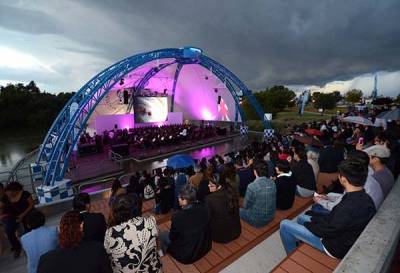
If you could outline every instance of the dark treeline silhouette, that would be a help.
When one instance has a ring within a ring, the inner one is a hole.
[[[48,128],[52,123],[67,101],[72,97],[73,93],[66,93],[52,94],[41,91],[32,80],[29,84],[25,85],[21,83],[15,84],[9,84],[6,86],[0,86],[0,127],[2,130],[13,129],[39,129]]]

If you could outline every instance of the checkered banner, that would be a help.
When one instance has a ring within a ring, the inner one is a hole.
[[[240,134],[243,135],[247,134],[248,132],[248,126],[245,126],[241,125],[240,128]]]
[[[37,195],[40,203],[42,204],[60,200],[65,199],[74,195],[72,184],[72,181],[69,179],[64,179],[60,181],[57,181],[55,185],[53,186],[38,186],[36,189]]]
[[[267,138],[272,138],[274,135],[274,129],[264,129],[264,137]]]

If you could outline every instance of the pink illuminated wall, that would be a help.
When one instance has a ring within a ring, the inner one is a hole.
[[[184,65],[179,76],[175,96],[174,112],[183,112],[183,120],[227,120],[234,121],[235,111],[235,103],[233,98],[226,86],[215,76],[208,70],[197,64]],[[136,69],[125,76],[123,87],[116,83],[108,94],[99,104],[90,118],[88,123],[88,127],[95,129],[96,125],[95,121],[97,116],[106,115],[125,115],[127,106],[122,103],[118,95],[121,88],[131,86],[141,78],[153,67],[163,63],[170,63],[173,59],[161,59],[159,60],[150,62]],[[174,75],[177,64],[173,64],[164,69],[151,79],[145,87],[159,93],[163,93],[165,88],[169,98],[169,106]],[[222,98],[222,105],[218,106],[218,95]],[[239,115],[239,121],[241,120]]]
[[[113,129],[115,124],[117,124],[119,129],[125,129],[133,128],[134,126],[134,118],[133,114],[124,114],[122,115],[98,115],[95,119],[95,127],[97,134],[102,134],[104,130],[109,130]]]

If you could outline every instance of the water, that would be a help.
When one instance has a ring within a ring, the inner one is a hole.
[[[44,136],[44,132],[28,131],[19,132],[15,131],[11,131],[7,132],[2,132],[0,135],[0,173],[10,170],[15,164],[27,154],[39,146],[43,140]]]

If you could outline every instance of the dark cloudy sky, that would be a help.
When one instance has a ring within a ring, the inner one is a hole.
[[[349,88],[359,87],[368,95],[372,88],[374,73],[379,75],[379,90],[386,95],[397,95],[400,90],[400,0],[305,0],[301,1],[277,0],[273,1],[261,0],[170,0],[120,1],[102,0],[81,1],[1,0],[0,5],[0,83],[37,81],[40,87],[52,92],[75,91],[102,69],[130,55],[154,49],[192,45],[202,48],[206,55],[222,63],[229,68],[254,90],[277,84],[289,85],[296,89],[309,88],[327,90],[338,89],[344,91]]]

